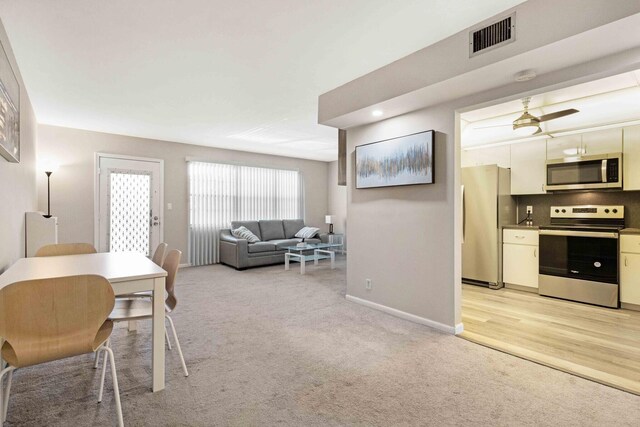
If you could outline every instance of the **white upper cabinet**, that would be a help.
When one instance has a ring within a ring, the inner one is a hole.
[[[547,139],[546,158],[551,160],[575,156],[580,152],[582,139],[580,134],[574,134],[576,135],[571,135]]]
[[[534,141],[511,145],[511,195],[540,194],[545,193],[544,186],[546,182],[546,145],[544,140]]]
[[[622,152],[622,128],[609,129],[553,138],[547,140],[547,158],[551,160],[567,157],[584,156]]]
[[[511,166],[510,151],[510,146],[506,145],[504,146],[492,147],[470,150],[462,150],[461,157],[461,166],[464,167],[491,165],[495,164],[503,168],[508,168]]]
[[[582,134],[582,146],[586,156],[601,154],[616,153],[620,153],[623,151],[622,134],[622,128],[618,128],[616,129],[609,129]]]
[[[640,125],[623,128],[623,190],[640,190]]]

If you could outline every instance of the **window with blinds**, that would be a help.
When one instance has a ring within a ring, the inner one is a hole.
[[[304,218],[304,187],[301,173],[296,171],[192,161],[188,163],[190,203],[189,226],[189,261],[191,265],[205,265],[219,262],[218,246],[220,229],[229,228],[232,220],[289,219]]]

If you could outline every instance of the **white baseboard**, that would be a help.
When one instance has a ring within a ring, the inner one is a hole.
[[[179,268],[184,268],[191,267],[191,264],[189,263],[182,263],[184,264],[179,264]]]
[[[425,318],[418,316],[399,310],[350,295],[346,294],[346,299],[370,308],[378,310],[386,313],[409,321],[427,326],[450,334],[458,334],[463,332],[463,324],[459,323],[454,327],[447,325]]]

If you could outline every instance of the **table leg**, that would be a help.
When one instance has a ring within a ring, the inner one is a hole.
[[[332,270],[335,269],[335,253],[334,251],[330,251],[331,267]]]
[[[133,332],[137,331],[137,322],[133,320],[132,320],[128,322],[128,330],[129,332]]]
[[[300,274],[304,276],[306,267],[305,269],[306,260],[304,256],[302,256],[300,260],[301,267],[300,268]]]
[[[290,259],[290,255],[289,253],[285,253],[285,269],[286,271],[289,270],[290,266],[289,268]]]
[[[165,309],[164,305],[165,287],[165,277],[154,279],[153,301],[152,350],[153,393],[165,389]]]
[[[314,250],[314,265],[318,265],[318,260],[319,252],[318,250]]]

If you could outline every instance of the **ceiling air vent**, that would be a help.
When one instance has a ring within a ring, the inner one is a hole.
[[[469,34],[469,49],[470,58],[477,55],[515,41],[515,12],[513,14],[499,21],[483,27],[472,30]]]

